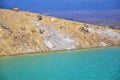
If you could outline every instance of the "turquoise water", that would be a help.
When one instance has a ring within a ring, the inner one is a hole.
[[[69,51],[57,52],[45,54],[37,54],[17,56],[1,57],[0,58],[0,80],[120,80],[120,47],[114,47],[116,48],[95,49],[91,49],[79,50]]]

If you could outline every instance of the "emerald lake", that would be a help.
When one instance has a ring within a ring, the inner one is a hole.
[[[70,51],[52,52],[48,53],[38,54],[22,55],[16,56],[0,57],[0,80],[120,80],[120,47],[111,47],[107,48],[102,48],[90,49],[74,50]]]

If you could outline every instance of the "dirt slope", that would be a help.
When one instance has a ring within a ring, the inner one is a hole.
[[[96,47],[115,46],[119,46],[120,44],[120,30],[114,30],[107,27],[102,26],[98,26],[90,24],[88,24],[77,22],[66,20],[61,19],[43,15],[40,16],[42,16],[42,20],[39,20],[38,14],[30,13],[31,12],[26,12],[18,11],[20,12],[15,11],[7,10],[0,9],[0,56],[9,55],[21,54],[26,53],[33,53],[49,51],[60,50],[64,50],[75,49]]]

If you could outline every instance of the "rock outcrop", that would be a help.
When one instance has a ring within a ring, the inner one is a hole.
[[[63,50],[77,49],[86,48],[99,47],[116,46],[120,46],[120,30],[116,30],[106,27],[102,26],[98,26],[90,24],[86,24],[84,23],[66,20],[61,19],[48,16],[31,13],[27,12],[17,11],[8,10],[0,9],[0,56],[8,55],[12,55],[28,53],[34,53],[50,51]]]

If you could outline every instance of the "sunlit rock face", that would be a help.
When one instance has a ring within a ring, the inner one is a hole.
[[[67,50],[72,49],[78,48],[76,47],[80,44],[78,42],[73,39],[70,35],[64,34],[54,30],[52,27],[48,27],[44,30],[49,32],[48,33],[48,34],[43,33],[42,35],[44,39],[44,42],[49,49],[52,50],[66,50],[69,49]]]

